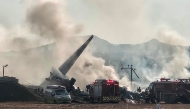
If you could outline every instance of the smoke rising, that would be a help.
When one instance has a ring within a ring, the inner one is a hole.
[[[124,78],[121,80],[120,81],[119,76],[115,69],[111,66],[105,66],[105,60],[104,60],[101,58],[97,58],[93,56],[92,55],[91,53],[87,52],[85,52],[78,60],[73,67],[70,72],[73,72],[68,74],[71,77],[75,77],[77,81],[76,84],[76,85],[81,87],[83,90],[85,87],[84,83],[85,84],[89,84],[95,81],[95,79],[113,79],[119,81],[121,85],[128,87],[129,90],[129,82],[128,78]]]
[[[45,3],[40,3],[30,9],[28,9],[27,18],[28,22],[29,21],[31,28],[33,31],[41,36],[46,37],[52,37],[56,39],[60,37],[63,37],[70,36],[69,33],[71,30],[69,30],[69,26],[67,24],[68,20],[67,19],[62,13],[61,9],[59,5],[56,4],[58,3],[52,2],[43,2]]]
[[[149,23],[148,18],[146,11],[146,5],[144,0],[140,1],[128,0],[121,0],[117,1],[113,0],[89,0],[88,2],[84,0],[82,0],[80,4],[82,4],[81,7],[90,7],[95,10],[92,11],[93,14],[94,12],[94,16],[90,17],[92,19],[88,19],[85,21],[87,26],[82,33],[84,34],[92,32],[104,39],[112,43],[119,44],[124,44],[129,43],[136,44],[144,42],[153,38],[155,38],[154,33],[154,31]],[[88,13],[81,13],[83,16],[88,15],[91,11]],[[93,27],[91,22],[94,22]]]
[[[146,5],[142,2],[132,0],[124,1],[125,0],[119,2],[111,0],[108,6],[107,1],[90,1],[95,9],[100,10],[101,22],[95,23],[91,31],[83,30],[83,26],[74,24],[76,23],[68,15],[65,8],[65,4],[58,1],[52,0],[41,1],[30,1],[33,5],[26,5],[26,20],[25,25],[18,25],[10,29],[7,28],[0,25],[0,51],[11,51],[8,53],[2,53],[0,57],[1,62],[0,65],[8,64],[9,65],[5,70],[5,75],[14,76],[18,78],[22,84],[30,83],[38,85],[48,76],[52,66],[59,67],[82,43],[86,40],[78,38],[70,41],[71,36],[80,34],[99,34],[100,36],[105,36],[110,37],[112,33],[115,36],[122,36],[124,40],[130,40],[135,43],[143,42],[152,38],[156,38],[162,42],[176,46],[174,50],[167,46],[161,47],[159,43],[156,41],[152,44],[146,46],[144,45],[140,46],[136,45],[136,49],[132,50],[122,49],[126,54],[121,58],[119,54],[113,56],[119,58],[119,61],[107,62],[113,58],[106,59],[113,54],[109,53],[105,54],[107,58],[97,58],[92,55],[93,48],[87,48],[82,54],[71,69],[68,74],[69,77],[73,77],[77,79],[76,85],[83,89],[85,85],[90,83],[99,78],[114,79],[119,80],[120,84],[128,87],[128,89],[133,90],[138,86],[145,87],[156,78],[161,77],[185,78],[189,75],[189,71],[185,68],[189,68],[189,57],[187,49],[181,46],[176,45],[187,45],[188,41],[176,32],[165,28],[153,30],[149,23],[146,12]],[[120,65],[121,61],[125,65],[134,65],[137,69],[136,73],[140,75],[140,79],[135,79],[134,86],[132,89],[130,86],[130,82],[128,78],[128,71],[114,70],[116,69],[120,69]],[[36,47],[42,45],[48,44],[55,41],[57,42],[52,46],[47,46],[43,48],[38,48],[35,50],[26,50],[25,49]],[[24,49],[26,51],[18,52],[12,51],[13,50],[19,51]],[[117,37],[113,37],[112,40],[117,40]],[[120,80],[121,75],[125,76]],[[165,58],[169,56],[169,60]],[[146,49],[141,49],[145,46]],[[138,39],[134,36],[139,37]],[[107,66],[104,64],[108,63]]]
[[[5,74],[10,76],[14,76],[18,78],[22,84],[27,84],[29,83],[37,85],[44,81],[45,77],[49,77],[49,73],[52,65],[58,67],[85,41],[82,39],[76,39],[73,41],[70,40],[70,37],[80,32],[82,29],[81,25],[75,25],[72,21],[60,6],[59,2],[51,1],[39,1],[27,6],[26,15],[26,25],[19,25],[19,28],[13,29],[13,33],[4,28],[3,32],[4,36],[3,42],[6,38],[6,40],[11,40],[8,44],[9,50],[15,50],[19,51],[24,50],[26,51],[19,52],[13,51],[9,57],[5,54],[1,55],[2,65],[7,62],[9,65]],[[74,65],[70,72],[68,73],[70,77],[73,77],[77,79],[77,86],[84,88],[86,84],[93,82],[96,78],[117,79],[118,81],[118,76],[114,69],[110,66],[104,66],[105,61],[103,59],[94,57],[89,51],[85,51],[82,55],[78,61]],[[25,50],[26,49],[38,46],[43,44],[47,44],[56,40],[52,48],[47,45],[46,49],[42,48],[38,48],[35,50]],[[16,36],[11,36],[12,39],[9,39],[9,34],[12,34],[16,32]]]
[[[190,76],[189,70],[188,69],[190,66],[190,61],[188,47],[182,46],[179,45],[184,45],[188,44],[188,42],[184,37],[180,36],[177,32],[166,29],[160,29],[156,35],[157,35],[157,39],[158,39],[162,42],[157,41],[159,40],[152,40],[150,41],[145,44],[140,44],[138,47],[143,50],[137,51],[130,51],[128,52],[132,52],[133,56],[128,56],[130,55],[125,56],[129,59],[124,58],[124,60],[122,60],[124,65],[130,64],[134,65],[137,69],[136,73],[141,75],[139,79],[135,79],[134,86],[132,89],[134,90],[135,87],[139,87],[140,86],[144,88],[147,87],[150,82],[154,81],[161,78],[161,77],[170,78],[186,78]],[[135,78],[137,77],[132,77]]]
[[[59,15],[61,15],[60,10],[57,5],[58,4],[54,3],[46,2],[48,3],[43,3],[43,4],[36,7],[31,11],[27,17],[32,25],[34,29],[37,25],[37,31],[34,32],[36,32],[43,36],[52,36],[56,39],[60,39],[61,37],[61,41],[58,42],[56,48],[54,55],[56,55],[59,60],[59,66],[63,63],[66,58],[64,57],[67,57],[71,55],[84,41],[79,40],[75,41],[75,42],[74,46],[72,42],[68,43],[68,39],[71,35],[75,35],[76,34],[72,32],[77,32],[77,34],[80,30],[80,26],[78,25],[73,28],[70,27],[71,24],[68,24],[68,21],[64,19],[65,17]],[[72,69],[69,74],[70,77],[73,77],[77,79],[77,81],[76,85],[81,87],[84,88],[85,84],[91,83],[91,82],[98,78],[115,79],[119,80],[118,79],[117,73],[115,71],[112,67],[104,65],[104,61],[101,59],[96,58],[93,56],[88,52],[84,52],[82,56],[80,58],[74,65]],[[86,67],[83,65],[87,63],[88,63],[92,64],[88,67]],[[48,9],[50,13],[45,12],[47,11]],[[53,16],[51,17],[46,17],[48,16]],[[43,14],[41,13],[45,13],[45,15]],[[72,49],[70,49],[71,47],[72,45]],[[61,47],[65,46],[64,47],[64,48]],[[83,76],[86,75],[85,77]]]
[[[161,26],[158,31],[157,35],[157,39],[159,39],[161,41],[171,45],[175,45],[188,46],[189,42],[185,37],[183,37],[175,31],[173,31],[167,27],[165,26]]]
[[[190,64],[190,60],[188,51],[188,47],[176,46],[176,51],[173,55],[172,53],[173,58],[170,62],[166,63],[164,63],[163,71],[161,72],[160,76],[166,77],[181,78],[186,78],[190,76],[190,74],[188,70],[186,69],[188,68]],[[181,36],[176,32],[174,32],[170,30],[161,30],[159,33],[158,38],[159,38],[165,42],[166,43],[173,45],[187,45],[188,43],[188,42],[185,38]]]
[[[47,46],[46,48],[48,49],[38,48],[35,50],[27,50],[20,52],[15,52],[17,51],[26,49],[31,48],[52,42],[61,38],[63,44],[64,37],[65,38],[69,36],[70,36],[70,31],[73,31],[71,25],[66,24],[68,21],[60,8],[60,4],[56,2],[52,1],[39,1],[33,3],[35,4],[31,5],[26,5],[28,6],[26,12],[26,21],[25,25],[20,25],[16,27],[13,27],[10,31],[4,27],[1,27],[4,29],[1,29],[4,36],[1,38],[3,43],[2,46],[5,47],[0,50],[17,50],[10,53],[8,53],[12,55],[7,55],[6,53],[2,54],[1,59],[1,65],[5,64],[5,63],[9,64],[6,75],[12,76],[16,76],[20,81],[20,82],[25,84],[29,83],[36,84],[40,84],[45,78],[49,76],[49,73],[51,68],[57,60],[52,58],[57,57],[57,56],[54,50],[56,48],[50,48]],[[7,40],[10,42],[3,42]]]
[[[121,69],[120,63],[123,63],[123,65],[133,65],[137,69],[136,73],[140,75],[140,79],[136,79],[136,77],[133,77],[135,81],[133,89],[138,86],[147,87],[149,83],[155,80],[155,78],[165,77],[174,78],[187,78],[189,75],[189,71],[186,69],[189,68],[189,55],[188,48],[182,46],[187,46],[189,43],[189,41],[175,31],[170,29],[162,24],[157,27],[151,25],[148,18],[148,14],[146,8],[147,6],[144,1],[138,2],[140,1],[124,0],[119,1],[107,0],[101,1],[97,0],[89,2],[93,4],[92,6],[97,9],[96,13],[98,13],[100,17],[99,24],[95,24],[94,30],[92,31],[96,31],[97,35],[100,35],[107,39],[111,42],[115,42],[115,40],[120,40],[122,39],[121,43],[129,41],[134,43],[138,43],[143,42],[154,38],[159,40],[152,40],[146,44],[142,44],[132,45],[136,46],[130,49],[123,47],[122,50],[114,49],[114,48],[103,51],[96,51],[102,53],[101,55],[106,61],[109,65],[116,65],[115,69]],[[117,70],[118,75],[126,75],[130,76],[129,72],[125,71]],[[87,33],[92,30],[83,30]],[[103,44],[97,47],[105,45]],[[109,56],[113,54],[115,56]],[[160,43],[160,41],[164,43]]]

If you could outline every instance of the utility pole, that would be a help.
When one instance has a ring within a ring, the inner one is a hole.
[[[7,64],[3,66],[3,78],[4,76],[4,67],[7,67],[9,65]]]
[[[121,70],[124,69],[130,69],[131,71],[131,88],[132,86],[132,77],[133,71],[139,79],[139,77],[135,72],[135,69],[133,69],[132,64],[130,68],[128,64],[128,68],[123,68],[123,65],[121,69]]]

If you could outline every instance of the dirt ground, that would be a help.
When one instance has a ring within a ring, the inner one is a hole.
[[[117,104],[105,103],[107,104],[81,104],[77,103],[65,104],[46,104],[42,103],[26,102],[6,102],[2,103],[1,101],[0,105],[0,109],[156,109],[156,104],[129,104],[122,102],[121,102]],[[161,104],[162,108],[163,109],[190,109],[190,104]]]

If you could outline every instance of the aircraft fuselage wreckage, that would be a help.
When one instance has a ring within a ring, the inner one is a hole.
[[[66,87],[68,92],[71,92],[74,88],[73,84],[74,85],[76,81],[76,79],[72,78],[69,80],[68,76],[66,75],[67,73],[78,58],[90,42],[92,40],[93,36],[92,34],[91,37],[77,50],[64,62],[61,66],[57,69],[53,67],[52,68],[50,73],[50,77],[45,79],[45,81],[39,86],[46,87],[48,85],[62,85]]]

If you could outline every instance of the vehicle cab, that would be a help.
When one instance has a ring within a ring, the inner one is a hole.
[[[45,97],[45,102],[48,103],[71,103],[71,98],[70,94],[69,94],[64,86],[58,85],[48,85],[46,89],[45,90],[45,95],[44,93]]]

